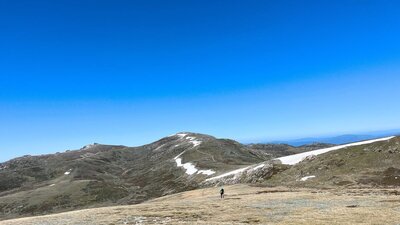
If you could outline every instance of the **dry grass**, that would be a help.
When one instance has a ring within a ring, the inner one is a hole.
[[[297,224],[352,224],[400,224],[400,198],[395,190],[381,190],[377,189],[369,190],[354,189],[350,190],[323,190],[298,189],[254,187],[246,185],[225,186],[227,194],[225,199],[221,200],[218,195],[219,188],[209,188],[181,193],[160,198],[137,205],[101,208],[84,210],[45,216],[18,219],[0,222],[1,225],[8,225],[25,224],[29,225],[64,224],[165,224]]]

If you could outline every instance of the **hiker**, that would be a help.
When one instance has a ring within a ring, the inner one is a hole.
[[[222,187],[220,191],[221,199],[224,198],[224,189]]]

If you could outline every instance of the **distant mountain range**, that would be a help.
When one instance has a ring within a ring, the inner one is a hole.
[[[349,143],[356,142],[364,140],[374,139],[389,136],[396,136],[400,134],[400,129],[395,129],[391,130],[388,130],[371,132],[358,134],[348,134],[336,136],[320,137],[313,137],[303,138],[290,140],[268,141],[264,143],[281,144],[286,144],[294,146],[299,146],[306,145],[314,143],[321,143],[334,144],[336,145]]]

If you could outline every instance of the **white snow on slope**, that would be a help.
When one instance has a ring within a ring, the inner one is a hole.
[[[265,166],[265,164],[261,164],[255,167],[251,169],[253,170],[257,170]]]
[[[209,181],[222,178],[225,177],[238,174],[246,170],[252,166],[248,166],[248,167],[243,168],[231,171],[227,173],[221,174],[221,175],[206,179],[205,181]]]
[[[180,158],[176,158],[175,160],[176,162],[178,167],[182,167],[187,171],[185,172],[189,175],[192,175],[198,171],[193,164],[190,163],[190,162],[182,164],[182,159]]]
[[[197,141],[195,137],[189,137],[191,136],[185,138],[190,141],[193,145],[193,147],[195,147],[201,144],[202,142],[198,140]]]
[[[185,173],[189,175],[192,175],[196,173],[200,173],[208,175],[215,173],[214,171],[210,170],[200,170],[200,171],[191,163],[190,162],[182,164],[182,159],[179,157],[187,151],[184,151],[175,157],[174,159],[178,167],[182,167],[185,169]],[[196,138],[194,137],[189,137],[191,136],[185,137],[189,134],[183,133],[177,133],[176,135],[180,137],[181,139],[186,137],[186,140],[188,140],[193,144],[193,148],[201,144],[201,141],[196,140]],[[179,144],[177,145],[175,145],[175,147],[179,146]]]
[[[309,176],[303,177],[299,180],[301,181],[305,181],[312,178],[313,178],[317,177],[313,175]]]
[[[185,173],[189,175],[192,175],[196,173],[201,174],[207,175],[211,175],[215,173],[215,171],[211,170],[199,170],[191,163],[190,162],[182,164],[182,159],[179,157],[186,151],[184,151],[174,158],[175,161],[177,165],[177,167],[182,167],[186,170]]]
[[[385,141],[393,138],[396,136],[392,136],[390,137],[382,138],[371,140],[353,143],[322,149],[312,151],[283,157],[277,158],[275,158],[279,160],[283,163],[281,164],[286,164],[293,165],[301,161],[308,156],[322,154],[331,151],[341,149],[348,147],[366,144],[368,144],[381,141]],[[217,176],[206,179],[206,181],[209,181],[233,175],[236,175],[241,173],[253,167],[252,170],[257,170],[263,167],[264,163],[259,165],[254,165],[239,169],[228,172]],[[306,179],[313,178],[311,177],[310,177]]]
[[[278,158],[276,158],[282,162],[282,164],[293,165],[298,163],[305,159],[308,156],[314,155],[318,155],[332,151],[341,149],[353,146],[363,145],[366,144],[370,144],[375,142],[384,141],[394,138],[396,136],[390,136],[392,137],[388,137],[370,140],[358,142],[342,145],[326,148],[307,152],[291,155]]]
[[[155,149],[153,150],[156,151],[157,151],[164,147],[166,144],[163,144],[159,146]]]
[[[69,170],[64,173],[65,175],[69,175],[71,173],[72,169]]]
[[[185,133],[177,133],[176,135],[180,137],[181,138],[185,137],[187,134]]]
[[[200,174],[209,175],[207,176],[214,174],[215,172],[215,171],[208,169],[210,170],[200,170],[199,169],[198,174]]]
[[[186,133],[178,133],[176,134],[168,136],[170,137],[175,136],[179,136],[180,139],[186,138],[184,139],[191,141],[189,142],[193,144],[193,147],[195,147],[201,144],[202,142],[198,140],[196,140],[196,137],[187,136],[190,134]]]

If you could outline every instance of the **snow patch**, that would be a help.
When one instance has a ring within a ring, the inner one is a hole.
[[[190,141],[193,145],[193,147],[196,147],[202,143],[202,142],[198,140],[197,141],[195,137],[189,137],[191,136],[185,138]]]
[[[179,138],[183,138],[188,135],[185,133],[178,133],[175,135],[181,137]]]
[[[313,178],[317,177],[313,175],[309,176],[303,177],[299,180],[301,181],[305,181],[312,178]]]
[[[200,170],[199,169],[198,174],[203,174],[208,176],[217,173],[215,171],[208,169],[210,170]]]
[[[221,175],[206,179],[206,181],[209,181],[222,178],[225,177],[238,174],[246,170],[252,166],[248,166],[248,167],[243,168],[231,171],[227,173],[221,174]]]
[[[187,171],[185,172],[189,175],[192,175],[198,171],[193,164],[189,163],[186,163],[182,164],[182,159],[180,158],[176,158],[175,160],[177,164],[178,167],[182,167]]]
[[[250,166],[235,170],[222,174],[218,176],[212,177],[205,180],[205,181],[209,181],[218,179],[233,175],[236,175],[241,173],[247,170],[251,169],[253,171],[258,170],[265,166],[265,164],[263,163],[256,166],[254,165]]]
[[[257,170],[265,166],[265,164],[261,164],[251,169],[254,170],[252,171]]]
[[[191,142],[193,145],[193,147],[196,147],[202,143],[201,141],[191,141]]]
[[[181,155],[185,153],[187,151],[184,151],[175,157],[174,159],[177,165],[177,167],[182,167],[186,170],[185,173],[189,175],[198,174],[203,174],[208,176],[213,174],[216,172],[215,171],[208,169],[210,170],[200,170],[195,167],[196,166],[191,163],[192,162],[182,163]],[[198,141],[196,137],[190,136],[189,137],[187,133],[179,133],[175,135],[181,136],[180,137],[181,139],[184,138],[190,142],[193,146],[192,148],[194,148],[198,146],[203,142],[199,140]],[[174,146],[177,147],[181,144],[178,144]]]
[[[211,170],[199,170],[191,163],[190,162],[182,164],[182,160],[180,157],[185,151],[175,157],[174,159],[177,165],[177,167],[182,167],[186,170],[185,173],[189,175],[192,175],[196,173],[200,174],[211,175],[215,173],[215,171]]]
[[[190,134],[184,133],[178,133],[174,135],[171,135],[171,137],[173,136],[177,136],[181,139],[185,139],[189,141],[189,142],[193,144],[193,147],[196,147],[202,143],[203,142],[196,139],[198,138],[191,136],[187,136]],[[177,146],[179,145],[175,145],[175,147]]]
[[[153,151],[157,151],[166,145],[167,144],[163,144],[159,146]]]
[[[358,142],[342,145],[326,148],[307,152],[296,154],[278,158],[276,158],[282,162],[282,164],[293,165],[298,163],[305,159],[307,157],[313,155],[318,155],[332,151],[341,149],[349,147],[362,145],[366,144],[370,144],[375,142],[384,141],[394,138],[396,136],[390,136],[392,137],[388,137],[370,140]]]

